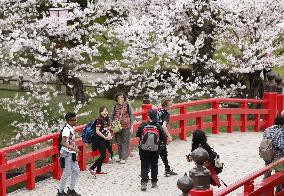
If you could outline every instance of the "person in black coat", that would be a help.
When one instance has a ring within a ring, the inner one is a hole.
[[[220,187],[221,185],[219,178],[217,175],[217,172],[215,168],[215,160],[217,155],[207,142],[207,137],[204,131],[198,129],[194,131],[192,135],[192,142],[191,153],[201,145],[202,148],[208,152],[209,156],[208,162],[207,160],[204,164],[204,165],[210,172],[210,183],[211,185]],[[187,157],[188,162],[192,161],[191,155],[190,153]]]
[[[139,152],[141,163],[141,190],[144,191],[147,189],[147,183],[149,179],[148,174],[151,167],[151,176],[152,188],[153,188],[157,187],[157,183],[158,179],[157,180],[158,172],[158,163],[159,155],[160,141],[162,141],[165,139],[165,135],[162,127],[157,122],[157,111],[153,110],[149,110],[148,113],[148,122],[146,123],[142,123],[139,127],[135,137],[140,137],[139,148]]]

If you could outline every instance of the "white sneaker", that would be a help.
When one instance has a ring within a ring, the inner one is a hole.
[[[120,164],[125,164],[126,162],[126,161],[122,159],[120,162]]]
[[[121,159],[117,158],[119,159],[116,159],[116,162],[121,162]]]
[[[115,163],[115,159],[113,158],[114,159],[110,159],[109,162],[110,164]]]

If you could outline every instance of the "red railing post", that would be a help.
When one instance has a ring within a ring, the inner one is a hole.
[[[180,131],[181,129],[180,136],[180,140],[186,140],[186,113],[187,113],[185,105],[184,107],[183,105],[180,109],[180,116],[182,116],[182,120],[180,120]]]
[[[5,170],[1,172],[0,175],[0,196],[6,196],[6,172]],[[6,163],[6,154],[4,153],[2,154],[0,154],[0,167],[4,167],[4,166]]]
[[[241,132],[245,132],[247,128],[247,116],[246,112],[247,108],[247,103],[248,102],[244,101],[242,102],[241,103],[241,107],[242,111],[241,114],[242,112],[241,117],[241,124],[242,122],[241,129],[240,127]]]
[[[81,171],[82,171],[86,170],[87,160],[86,150],[86,146],[87,145],[83,144],[79,146],[78,147],[80,151],[79,156],[78,154],[79,158],[78,163]]]
[[[254,114],[254,120],[255,122],[254,127],[254,131],[257,132],[260,130],[260,115],[258,114]]]
[[[26,167],[27,179],[26,188],[30,190],[34,189],[35,187],[35,163],[34,161],[32,162],[27,164]]]
[[[263,98],[265,102],[264,105],[264,109],[268,109],[268,114],[265,114],[263,118],[263,123],[264,121],[263,128],[264,130],[268,127],[272,125],[273,125],[275,117],[276,117],[277,111],[277,94],[274,92],[265,92],[264,94],[264,98]]]
[[[218,112],[219,108],[219,103],[218,101],[214,101],[212,104],[212,108],[215,114],[212,115],[212,121],[213,125],[212,130],[212,134],[218,134],[219,132],[219,110]]]
[[[228,124],[227,129],[227,133],[232,133],[233,131],[233,115],[231,114],[227,114],[227,118]]]
[[[244,196],[250,195],[248,194],[254,191],[254,181],[252,180],[247,182],[244,184]]]
[[[192,196],[213,196],[213,190],[214,189],[210,188],[207,190],[196,190],[194,189],[189,192],[189,195]]]
[[[61,176],[61,170],[59,162],[59,155],[60,157],[59,153],[61,152],[58,152],[58,153],[52,156],[52,161],[54,166],[53,171],[53,178],[59,180],[60,180]],[[54,148],[55,151],[58,151],[58,137],[56,137],[55,139],[54,137],[52,144]]]
[[[203,121],[202,123],[202,117],[196,117],[196,124],[198,129],[202,130],[203,126],[202,128]]]
[[[284,94],[277,94],[277,114],[280,115],[284,108]]]

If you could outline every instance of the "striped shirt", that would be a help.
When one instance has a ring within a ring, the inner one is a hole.
[[[129,129],[131,127],[132,119],[132,110],[128,103],[124,103],[123,105],[121,105],[117,103],[114,107],[113,110],[113,119],[111,120],[119,120],[120,118],[120,114],[121,116],[121,119],[120,122],[123,129]],[[121,111],[122,111],[122,115],[121,115]],[[122,106],[124,105],[124,107]],[[123,111],[121,110],[123,109]]]

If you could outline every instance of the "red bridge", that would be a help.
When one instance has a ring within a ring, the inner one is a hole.
[[[172,107],[172,113],[170,121],[174,128],[170,130],[171,134],[179,136],[180,140],[186,140],[187,134],[198,128],[204,130],[210,129],[212,134],[218,134],[222,128],[228,133],[233,133],[235,128],[239,128],[240,132],[245,132],[252,126],[254,132],[260,131],[273,124],[274,118],[283,110],[284,100],[284,95],[275,93],[270,93],[266,92],[263,99],[243,99],[227,98],[225,99],[217,98],[174,104]],[[22,182],[26,182],[26,188],[31,190],[36,188],[36,177],[51,172],[53,178],[59,180],[61,175],[61,171],[59,163],[57,144],[59,133],[52,134],[7,147],[0,150],[0,196],[6,195],[7,188]],[[214,195],[226,195],[231,193],[240,187],[243,187],[243,195],[259,195],[263,194],[270,195],[274,195],[274,187],[282,183],[284,179],[284,175],[280,173],[275,174],[256,186],[254,186],[254,180],[258,177],[262,175],[273,167],[273,164],[256,171],[252,174],[242,179],[222,190],[216,191]],[[81,152],[78,154],[79,165],[82,171],[86,170],[87,160],[96,156],[98,156],[98,152],[89,151],[81,139],[77,139],[77,144]],[[46,147],[12,159],[7,158],[9,154],[39,144]],[[142,110],[133,114],[138,118],[143,120],[136,123],[134,127],[136,129],[142,121],[147,120],[147,111],[152,108],[152,104],[142,104]],[[25,166],[25,172],[17,176],[10,178],[5,177],[8,171]],[[35,167],[37,162],[51,157],[51,163],[40,168]],[[192,106],[204,105],[204,109],[196,111],[192,111]],[[212,191],[207,192],[205,190],[204,193],[198,191],[198,195],[213,195]],[[132,138],[131,145],[138,145],[138,138]],[[238,106],[235,108],[225,107],[225,105],[233,104]],[[85,125],[76,127],[76,131],[80,132]],[[274,164],[284,163],[283,158]],[[235,119],[236,114],[240,116],[240,119]],[[190,195],[196,195],[193,189]],[[203,117],[211,119],[206,122]],[[191,120],[195,120],[194,124],[188,122]],[[284,195],[283,191],[276,195]],[[182,168],[187,171],[190,168]]]

